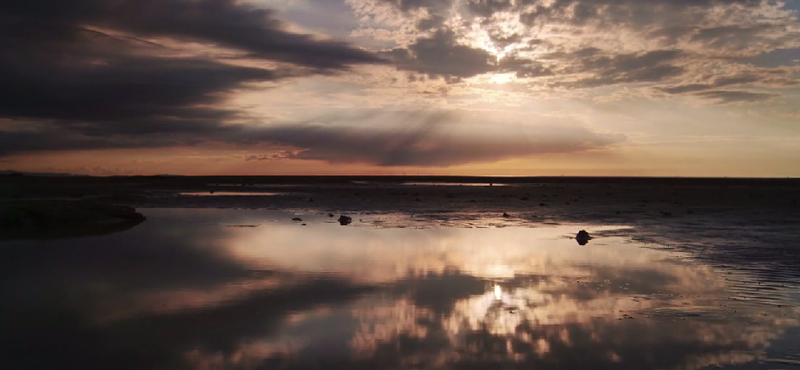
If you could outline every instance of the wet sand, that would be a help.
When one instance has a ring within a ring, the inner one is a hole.
[[[30,199],[51,199],[121,205],[138,208],[147,207],[295,210],[301,213],[347,214],[353,217],[355,226],[404,227],[480,227],[529,226],[570,223],[590,223],[629,226],[626,236],[663,248],[669,248],[693,254],[695,258],[721,264],[731,263],[755,270],[766,279],[779,280],[785,276],[800,277],[800,230],[800,179],[606,178],[544,177],[538,178],[436,177],[107,177],[43,178],[20,176],[0,177],[0,203]]]

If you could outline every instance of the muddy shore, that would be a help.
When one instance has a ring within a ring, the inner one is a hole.
[[[39,234],[57,236],[74,231],[79,235],[95,230],[103,232],[135,226],[144,219],[135,209],[158,208],[214,208],[277,209],[319,214],[346,214],[353,217],[353,227],[476,227],[535,226],[545,224],[568,224],[625,226],[627,237],[651,243],[655,246],[683,251],[715,263],[740,263],[759,270],[768,278],[780,279],[784,275],[800,276],[800,231],[800,179],[600,178],[370,177],[90,177],[46,178],[22,176],[0,177],[0,216],[7,234],[16,228],[9,209],[27,208],[26,213],[50,221],[30,224],[23,234],[29,237]]]

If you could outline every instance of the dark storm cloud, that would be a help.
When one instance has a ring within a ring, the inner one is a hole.
[[[243,87],[247,83],[270,81],[282,78],[285,72],[229,65],[205,59],[186,57],[161,57],[150,54],[162,48],[137,40],[116,38],[103,33],[70,26],[51,24],[31,24],[6,19],[0,25],[0,40],[4,46],[0,52],[0,117],[8,119],[0,124],[0,154],[28,151],[101,148],[110,147],[166,146],[170,143],[186,141],[178,135],[187,132],[204,132],[210,134],[225,128],[220,123],[238,117],[239,112],[218,107],[229,92]]]
[[[86,126],[82,132],[91,136],[106,130],[116,132],[171,132],[202,129],[209,130],[238,115],[235,111],[219,108],[229,92],[245,87],[248,83],[270,81],[302,73],[314,73],[237,66],[199,57],[175,56],[173,51],[140,37],[161,36],[185,40],[213,43],[245,51],[252,57],[265,58],[313,68],[317,71],[342,69],[353,63],[382,62],[374,55],[339,42],[315,40],[309,36],[285,32],[269,11],[250,9],[228,0],[180,1],[122,1],[81,0],[72,2],[52,1],[42,3],[6,2],[0,5],[0,98],[0,118],[46,120],[53,124]],[[113,36],[86,26],[94,26],[132,33],[124,36]],[[95,133],[92,126],[101,126],[99,132]],[[1,140],[10,141],[7,134]]]
[[[81,0],[71,1],[47,0],[35,2],[7,2],[0,6],[0,13],[23,22],[79,26],[88,25],[130,32],[142,36],[161,36],[191,41],[205,42],[242,50],[256,57],[281,61],[318,68],[341,68],[354,63],[377,63],[382,61],[374,55],[341,42],[314,39],[310,36],[286,32],[282,23],[274,18],[271,10],[251,9],[232,0],[129,0],[117,1],[95,0]]]
[[[406,48],[396,48],[387,53],[396,63],[397,68],[426,74],[430,76],[443,76],[449,78],[466,78],[485,73],[496,69],[496,57],[484,50],[459,44],[453,31],[447,28],[438,30],[428,38],[421,38]]]
[[[17,48],[0,51],[0,80],[4,87],[0,92],[0,115],[15,118],[61,119],[70,122],[130,120],[160,117],[169,122],[168,117],[183,119],[211,120],[223,118],[232,113],[213,108],[196,108],[211,105],[221,99],[213,93],[223,93],[245,82],[271,81],[280,77],[277,72],[262,69],[234,66],[197,58],[163,58],[130,54],[127,49],[112,45],[119,40],[104,40],[108,36],[96,35],[84,30],[64,29],[73,33],[60,35],[71,39],[61,41],[28,39],[36,44],[37,48]],[[1,36],[0,40],[14,42]]]
[[[244,136],[242,127],[232,127],[230,123],[246,120],[241,111],[224,105],[231,94],[259,83],[297,76],[336,72],[358,63],[384,63],[376,55],[340,42],[323,40],[286,31],[271,11],[251,9],[231,0],[173,1],[124,1],[78,0],[74,1],[6,2],[0,4],[0,99],[0,155],[28,152],[85,149],[162,147],[196,145],[212,141],[233,142]],[[224,62],[190,50],[163,46],[148,37],[211,44],[238,51],[250,59],[263,59],[284,62],[283,67],[264,68],[238,65],[235,58],[227,57]]]

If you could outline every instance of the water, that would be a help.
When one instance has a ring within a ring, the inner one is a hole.
[[[800,368],[800,311],[795,283],[763,284],[735,266],[714,266],[678,253],[651,248],[619,236],[622,232],[596,225],[487,228],[377,228],[362,222],[343,227],[324,214],[212,209],[148,209],[148,221],[126,232],[98,237],[2,243],[0,299],[0,369],[562,369],[697,369],[707,367],[746,369]],[[598,236],[582,247],[570,238],[583,227]],[[299,216],[307,226],[289,220]],[[742,295],[742,289],[760,294]]]

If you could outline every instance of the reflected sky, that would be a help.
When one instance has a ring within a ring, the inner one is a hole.
[[[595,225],[466,229],[462,228],[425,229],[342,226],[326,215],[272,211],[144,209],[148,222],[120,234],[75,239],[3,243],[0,264],[0,340],[0,367],[11,369],[462,369],[697,369],[712,366],[735,369],[800,368],[800,315],[794,286],[761,284],[732,269],[704,265],[678,254],[651,249],[621,237],[602,236],[611,229]],[[582,228],[596,236],[585,246],[578,245],[572,237]],[[756,294],[744,297],[730,289],[730,277],[737,276],[737,289],[748,285]],[[299,215],[307,226],[290,221]]]

